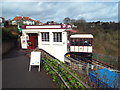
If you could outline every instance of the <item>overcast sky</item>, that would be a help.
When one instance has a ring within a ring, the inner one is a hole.
[[[75,1],[69,2],[47,2],[39,1],[41,2],[35,1],[37,2],[32,2],[32,0],[31,0],[28,2],[9,2],[5,0],[4,2],[0,3],[1,6],[2,4],[2,16],[6,18],[4,19],[12,19],[16,16],[27,16],[33,18],[31,19],[39,20],[44,23],[44,22],[51,21],[62,22],[65,17],[68,17],[72,19],[78,19],[83,18],[87,21],[113,21],[117,22],[118,20],[118,0],[113,0],[117,2],[95,2],[92,0],[92,2],[73,2]]]

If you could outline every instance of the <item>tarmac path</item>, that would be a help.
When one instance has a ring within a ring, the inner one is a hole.
[[[51,77],[45,72],[43,68],[42,68],[40,72],[38,72],[38,67],[32,67],[32,71],[29,72],[28,70],[29,64],[29,58],[25,56],[25,52],[24,52],[20,49],[18,48],[14,50],[7,54],[3,56],[2,61],[2,88],[55,88],[57,87],[55,83],[53,83]]]

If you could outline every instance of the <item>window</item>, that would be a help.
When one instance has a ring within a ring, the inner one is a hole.
[[[83,46],[83,39],[80,39],[80,46]]]
[[[75,40],[73,39],[71,39],[71,46],[74,46],[75,44]]]
[[[42,35],[42,41],[49,41],[49,32],[43,32],[41,33]]]
[[[75,39],[75,46],[79,46],[79,39]]]
[[[62,42],[62,32],[54,32],[53,35],[53,41],[56,42]]]
[[[88,38],[90,39],[84,39],[84,46],[92,46],[92,39]]]
[[[71,46],[92,46],[92,39],[88,38],[71,38]]]

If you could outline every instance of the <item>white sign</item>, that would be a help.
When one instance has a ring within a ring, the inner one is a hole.
[[[26,36],[21,36],[21,45],[23,49],[27,49],[27,43]]]
[[[32,51],[34,52],[31,52],[30,64],[29,71],[31,70],[31,66],[39,66],[39,72],[40,70],[40,64],[41,56],[41,52],[36,51]]]

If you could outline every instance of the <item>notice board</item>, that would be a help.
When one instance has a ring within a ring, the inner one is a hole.
[[[40,64],[41,56],[41,52],[36,51],[32,51],[34,52],[31,52],[30,64],[29,71],[31,70],[31,66],[39,66],[39,70],[40,68]]]

